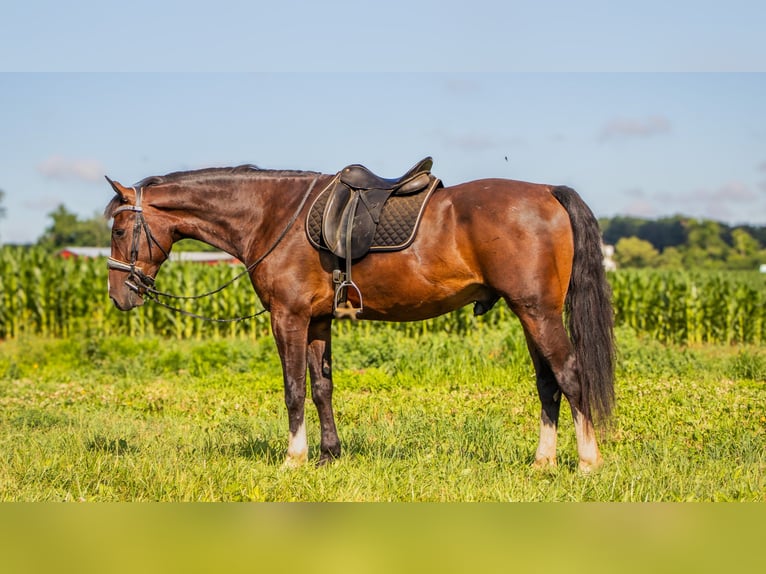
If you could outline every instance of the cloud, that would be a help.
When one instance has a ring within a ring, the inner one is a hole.
[[[659,215],[658,209],[650,201],[639,199],[637,199],[626,205],[623,211],[627,215],[636,217],[649,218],[655,217]]]
[[[654,198],[658,203],[673,204],[690,209],[703,204],[723,208],[726,204],[749,203],[758,198],[757,193],[745,183],[738,181],[731,181],[714,188],[700,188],[673,194],[664,193],[656,194]]]
[[[37,212],[43,212],[47,213],[53,210],[62,203],[61,197],[49,196],[45,196],[43,197],[35,198],[22,201],[21,205],[26,209]]]
[[[53,155],[37,165],[37,171],[47,178],[62,181],[68,181],[77,180],[91,182],[100,181],[103,177],[105,170],[102,164],[96,160],[90,159],[72,159],[57,155]]]
[[[455,148],[468,152],[484,151],[492,149],[514,147],[525,143],[519,138],[498,138],[490,134],[476,131],[457,134],[447,133],[440,130],[434,134],[446,147]]]
[[[475,80],[463,78],[457,78],[453,77],[446,80],[442,84],[447,94],[458,96],[471,96],[481,91],[481,84]]]
[[[763,211],[757,206],[759,198],[757,188],[740,181],[730,181],[716,187],[695,189],[677,193],[660,193],[652,195],[651,200],[657,213],[665,213],[676,212],[695,217],[702,217],[713,220],[734,222],[741,221],[750,221],[754,224],[753,216]],[[633,206],[634,213],[639,210],[642,206]]]
[[[688,196],[690,199],[697,198],[711,202],[749,202],[757,199],[757,195],[752,189],[742,182],[734,181],[723,184],[718,188],[707,190],[703,189],[693,193]]]
[[[671,124],[669,120],[662,116],[651,116],[644,119],[615,118],[609,121],[602,129],[599,138],[602,141],[649,137],[670,132],[671,128]]]

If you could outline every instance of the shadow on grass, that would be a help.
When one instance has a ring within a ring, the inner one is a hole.
[[[96,435],[94,438],[86,442],[85,446],[88,451],[118,455],[121,455],[138,452],[138,447],[128,443],[127,439],[123,438],[109,438],[102,435]]]
[[[250,438],[223,448],[224,450],[236,456],[248,459],[259,460],[267,464],[282,464],[286,455],[286,450],[281,441],[258,438]]]
[[[10,419],[14,427],[21,429],[47,430],[56,427],[68,425],[70,421],[67,416],[38,409],[27,409],[17,414]]]

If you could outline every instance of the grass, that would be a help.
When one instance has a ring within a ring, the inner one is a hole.
[[[530,467],[537,440],[539,410],[531,366],[519,328],[484,327],[467,338],[438,333],[406,338],[383,326],[373,328],[345,328],[334,340],[336,415],[344,451],[341,459],[323,468],[283,469],[287,430],[279,362],[272,340],[171,341],[154,338],[17,339],[0,343],[0,500],[14,501],[766,501],[766,353],[760,347],[670,347],[637,337],[629,330],[618,331],[617,408],[614,422],[600,442],[606,465],[594,475],[579,474],[573,428],[568,409],[562,409],[558,469],[540,471]],[[318,420],[310,400],[306,401],[311,457],[318,457]]]

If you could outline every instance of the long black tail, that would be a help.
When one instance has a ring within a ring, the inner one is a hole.
[[[568,318],[568,327],[575,353],[583,396],[582,407],[586,417],[603,422],[609,418],[614,405],[614,365],[615,347],[613,329],[614,316],[611,301],[611,291],[605,275],[598,222],[591,210],[574,190],[564,186],[553,188],[552,193],[569,214],[574,238],[574,256],[572,273],[565,305]]]

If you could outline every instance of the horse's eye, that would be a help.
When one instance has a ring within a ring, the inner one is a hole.
[[[125,230],[123,229],[113,229],[112,232],[113,237],[118,238],[123,238],[125,234]]]

